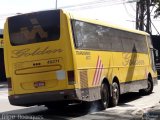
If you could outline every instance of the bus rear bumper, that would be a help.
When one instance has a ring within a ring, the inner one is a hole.
[[[9,96],[9,101],[11,105],[22,106],[27,106],[38,105],[42,105],[49,102],[59,101],[68,100],[77,100],[77,98],[76,91],[74,90],[67,90],[63,91],[54,91],[39,93],[22,94],[20,95],[13,95]]]

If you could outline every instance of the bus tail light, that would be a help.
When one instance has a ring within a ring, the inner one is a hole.
[[[11,91],[12,89],[12,85],[11,78],[7,78],[8,86],[8,90]]]
[[[75,82],[74,71],[69,71],[67,72],[68,76],[68,84],[71,85],[75,84]]]

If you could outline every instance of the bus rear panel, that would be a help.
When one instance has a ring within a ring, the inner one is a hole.
[[[25,106],[29,105],[40,104],[47,102],[63,100],[76,99],[74,80],[73,62],[72,51],[71,49],[69,32],[67,22],[67,16],[60,10],[51,10],[49,11],[45,11],[26,14],[16,16],[8,18],[8,24],[5,25],[8,26],[8,30],[5,30],[5,33],[10,35],[5,37],[5,47],[6,47],[5,51],[7,60],[6,61],[7,78],[9,82],[9,100],[12,105],[21,105]]]

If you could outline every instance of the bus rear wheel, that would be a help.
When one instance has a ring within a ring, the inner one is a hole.
[[[120,92],[118,84],[115,82],[113,82],[112,87],[112,91],[111,104],[110,104],[112,107],[117,106],[119,99],[120,94],[119,90]]]
[[[109,89],[107,85],[108,84],[102,83],[100,91],[101,99],[99,102],[100,102],[100,107],[101,109],[105,109],[108,108],[109,102]]]
[[[153,85],[152,78],[150,76],[147,81],[148,87],[146,89],[142,89],[138,92],[140,92],[140,94],[144,95],[148,95],[152,93],[153,89]]]

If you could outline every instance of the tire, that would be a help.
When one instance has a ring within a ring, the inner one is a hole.
[[[117,105],[119,101],[120,92],[118,84],[115,82],[113,82],[112,87],[112,94],[110,102],[111,100],[111,104],[110,104],[112,107],[117,106]]]
[[[100,103],[100,108],[104,110],[104,109],[108,108],[109,104],[109,89],[107,85],[108,84],[102,83],[100,91],[101,96],[101,100],[99,101]]]
[[[152,78],[149,77],[147,81],[148,85],[149,86],[145,89],[141,89],[140,92],[139,90],[140,94],[144,95],[148,95],[152,93],[153,89],[153,85]]]

